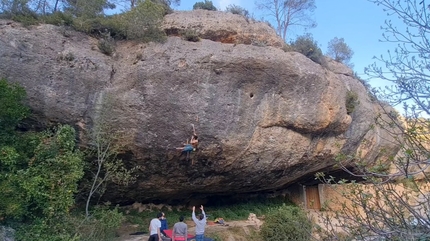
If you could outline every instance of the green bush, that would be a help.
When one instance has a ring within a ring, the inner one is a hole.
[[[116,231],[120,226],[124,220],[123,213],[118,212],[118,208],[110,209],[106,206],[97,206],[91,216],[87,218],[83,215],[77,214],[74,215],[68,214],[49,219],[45,218],[38,218],[29,224],[20,224],[17,228],[16,237],[18,241],[83,241],[108,241],[116,239]]]
[[[185,30],[182,34],[183,38],[188,41],[195,42],[201,41],[200,40],[200,39],[198,34],[196,30],[189,29]]]
[[[319,48],[317,43],[310,34],[307,34],[302,36],[297,37],[297,39],[291,43],[291,46],[293,50],[301,53],[313,61],[322,65],[324,61],[324,57],[320,48]]]
[[[0,106],[0,147],[2,144],[2,137],[9,139],[8,137],[11,137],[11,131],[13,131],[20,121],[21,121],[29,115],[29,108],[23,104],[25,99],[26,95],[25,89],[21,86],[17,84],[9,84],[6,79],[2,78],[0,81],[0,103],[2,103]]]
[[[105,19],[102,17],[89,18],[85,17],[79,17],[74,19],[72,25],[75,30],[89,34],[94,33],[98,33],[98,32],[106,29],[107,27]]]
[[[67,217],[61,217],[63,218],[52,219],[50,220],[42,218],[35,219],[31,224],[25,224],[21,225],[17,228],[16,235],[16,240],[19,241],[74,241],[80,241],[79,236],[70,231],[69,228],[73,225]]]
[[[11,19],[22,24],[22,26],[26,27],[39,24],[39,20],[38,20],[37,16],[33,15],[13,15]]]
[[[310,240],[312,229],[312,224],[306,215],[299,207],[284,205],[278,208],[271,209],[266,216],[264,224],[262,225],[260,234],[262,239],[266,241],[306,241]]]
[[[101,240],[105,241],[114,240],[116,231],[121,225],[124,220],[123,213],[119,212],[117,206],[113,209],[109,209],[108,206],[97,206],[89,218],[84,218],[84,221],[80,221],[78,226],[75,227],[77,235],[80,237],[79,241],[97,241]]]
[[[115,49],[115,43],[113,39],[111,38],[107,38],[99,40],[98,45],[99,50],[104,54],[110,56],[114,53]]]
[[[226,7],[226,12],[229,12],[235,14],[241,15],[248,18],[249,17],[249,13],[248,10],[247,10],[240,6],[234,4],[230,4],[230,5]]]
[[[193,10],[199,9],[203,9],[213,11],[217,11],[217,8],[213,5],[212,1],[205,0],[204,2],[196,2],[193,6]]]
[[[356,107],[359,103],[358,97],[357,93],[356,93],[352,91],[348,91],[346,95],[346,99],[345,101],[347,113],[348,115],[354,112],[354,111]]]
[[[41,22],[58,26],[71,26],[73,23],[73,16],[69,13],[65,13],[57,11],[51,14],[43,16],[41,16]]]
[[[166,40],[166,36],[165,32],[161,29],[161,25],[164,17],[165,9],[162,5],[155,3],[149,0],[145,0],[144,2],[140,3],[134,8],[130,11],[119,17],[122,27],[125,31],[125,35],[127,39],[134,40],[140,40],[146,42],[163,42]]]

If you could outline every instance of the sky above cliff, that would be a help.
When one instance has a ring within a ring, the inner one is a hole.
[[[383,31],[381,27],[386,19],[392,19],[398,23],[402,27],[400,21],[392,17],[388,17],[381,7],[366,0],[327,0],[325,1],[316,1],[316,8],[312,17],[317,23],[317,27],[306,30],[297,28],[291,29],[290,33],[287,37],[287,42],[293,40],[299,35],[305,33],[311,33],[323,52],[326,53],[328,42],[335,37],[343,38],[354,52],[353,57],[351,61],[354,65],[354,71],[365,80],[367,77],[364,73],[364,68],[375,62],[373,56],[386,55],[388,50],[393,50],[396,44],[382,42],[378,41],[382,38]],[[270,21],[270,18],[257,8],[254,0],[212,0],[213,4],[220,10],[224,10],[228,5],[233,4],[240,6],[246,9],[258,20],[264,19]],[[192,10],[194,4],[197,0],[181,0],[180,6],[175,6],[174,10]],[[373,79],[368,82],[375,87],[390,85],[385,83],[380,80]]]

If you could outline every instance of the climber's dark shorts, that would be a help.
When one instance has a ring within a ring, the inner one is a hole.
[[[188,144],[184,146],[183,151],[184,152],[190,152],[194,150],[193,146],[190,144]]]

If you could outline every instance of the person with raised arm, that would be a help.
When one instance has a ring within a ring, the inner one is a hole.
[[[206,217],[203,206],[202,204],[200,207],[202,213],[197,216],[199,217],[196,217],[195,212],[195,206],[193,206],[192,213],[192,218],[196,225],[195,231],[196,235],[195,237],[196,241],[204,241],[205,238],[204,235],[206,224]]]

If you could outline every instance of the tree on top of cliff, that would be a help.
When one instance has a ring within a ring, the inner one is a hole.
[[[336,37],[329,41],[327,55],[334,59],[336,61],[344,64],[350,67],[351,68],[353,68],[353,64],[350,61],[354,53],[350,47],[346,44],[343,38],[338,38]]]
[[[212,1],[206,0],[203,2],[196,2],[193,6],[193,8],[194,10],[199,9],[203,9],[213,11],[217,11],[217,8],[213,5]]]
[[[257,0],[256,3],[257,7],[262,10],[267,12],[269,16],[274,18],[277,24],[276,29],[277,32],[286,42],[287,32],[288,29],[293,26],[297,26],[307,28],[312,28],[316,27],[316,23],[310,16],[316,8],[315,4],[315,0]]]

